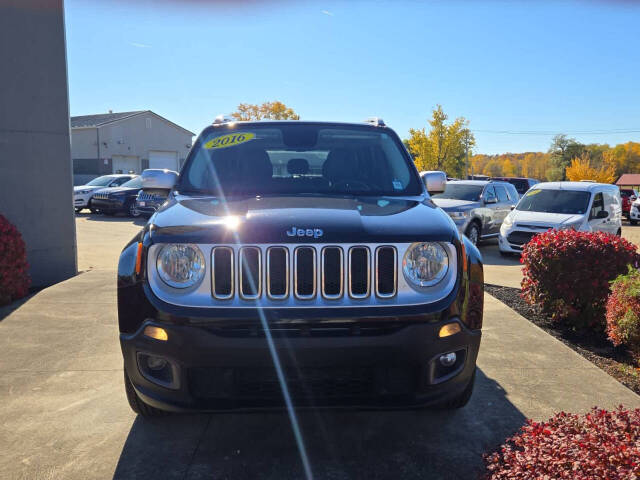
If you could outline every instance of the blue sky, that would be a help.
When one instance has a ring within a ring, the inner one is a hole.
[[[259,103],[279,99],[296,110],[303,119],[359,121],[374,114],[382,117],[405,138],[410,128],[424,127],[433,107],[440,103],[450,117],[465,116],[477,139],[476,153],[493,153],[547,150],[551,136],[540,132],[567,132],[580,141],[615,144],[640,138],[640,4],[633,2],[472,1],[410,2],[321,1],[179,2],[65,0],[70,100],[71,115],[149,109],[197,133],[218,114],[233,111],[239,102]],[[494,131],[534,132],[526,135],[498,133]],[[625,133],[594,133],[623,129]]]

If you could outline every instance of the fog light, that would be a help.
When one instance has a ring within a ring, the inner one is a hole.
[[[147,356],[147,365],[150,370],[156,371],[164,369],[167,364],[166,360],[160,357],[151,356]],[[453,353],[454,357],[455,359],[455,353],[454,355]]]
[[[451,352],[440,356],[439,359],[440,363],[445,367],[449,367],[455,364],[457,358],[456,353]]]
[[[157,340],[166,341],[168,340],[168,335],[166,331],[162,328],[153,326],[146,326],[144,330],[144,335],[148,337],[153,338]]]
[[[440,338],[450,336],[460,332],[461,330],[459,323],[453,322],[455,323],[450,323],[443,326],[441,328],[439,332],[439,336]]]

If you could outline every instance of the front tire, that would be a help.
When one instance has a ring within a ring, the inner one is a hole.
[[[638,221],[637,223],[637,220],[629,220],[631,225],[633,226],[637,225]]]
[[[83,209],[81,208],[75,208],[75,212],[76,214],[81,212]]]
[[[480,237],[480,229],[477,223],[473,221],[467,228],[465,232],[465,234],[468,238],[474,245],[478,245],[478,244]]]
[[[90,200],[88,204],[88,207],[91,213],[93,214],[97,214],[98,212],[98,210],[92,206],[92,201]]]
[[[124,373],[124,377],[125,389],[128,402],[131,408],[135,413],[147,418],[150,418],[166,416],[168,413],[146,404],[139,398],[133,386],[125,368]]]
[[[127,206],[126,210],[129,216],[135,218],[139,217],[142,214],[137,210],[136,206],[135,201],[130,201]]]

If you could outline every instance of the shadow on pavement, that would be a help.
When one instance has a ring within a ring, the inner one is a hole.
[[[475,391],[470,403],[463,409],[452,412],[431,410],[421,411],[372,411],[364,412],[309,410],[299,413],[299,420],[314,476],[319,479],[381,478],[460,479],[477,478],[483,468],[482,453],[494,449],[523,424],[525,418],[507,398],[504,389],[478,369]],[[124,446],[114,475],[116,479],[141,478],[230,478],[237,479],[270,478],[275,479],[304,478],[304,473],[287,415],[283,413],[238,413],[203,415],[178,415],[152,420],[136,417]]]
[[[10,315],[12,313],[17,310],[34,296],[38,292],[33,292],[22,298],[14,301],[8,305],[0,306],[0,322]]]
[[[148,222],[148,218],[142,216],[134,218],[124,214],[107,215],[98,213],[90,213],[83,211],[84,212],[74,214],[79,218],[83,217],[90,221],[111,222],[115,222],[119,223],[124,222],[130,222],[136,225],[143,226]]]

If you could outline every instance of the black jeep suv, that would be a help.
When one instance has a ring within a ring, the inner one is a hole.
[[[139,234],[123,249],[118,266],[118,316],[127,396],[133,410],[147,417],[169,411],[204,411],[288,406],[417,407],[436,405],[454,409],[467,403],[473,388],[483,315],[483,270],[479,251],[457,229],[451,218],[432,202],[429,193],[443,192],[447,177],[441,172],[425,172],[421,178],[398,136],[380,120],[359,124],[288,121],[235,123],[221,120],[204,129],[194,145],[168,199]]]

